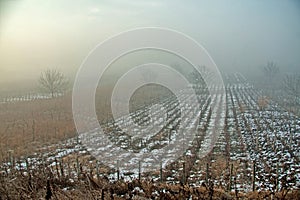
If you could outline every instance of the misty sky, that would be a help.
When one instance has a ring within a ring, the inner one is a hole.
[[[0,82],[30,80],[35,80],[45,68],[58,68],[72,77],[86,56],[97,44],[111,36],[125,30],[146,26],[166,27],[180,31],[192,37],[205,47],[221,70],[249,72],[253,73],[269,61],[274,61],[285,71],[300,71],[300,3],[296,0],[282,0],[216,1],[150,0],[46,0],[1,0],[0,7]]]

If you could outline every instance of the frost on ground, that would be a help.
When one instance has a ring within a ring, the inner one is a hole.
[[[112,182],[121,179],[128,181],[139,178],[156,181],[163,181],[170,184],[187,183],[191,186],[195,187],[210,183],[217,187],[230,191],[247,192],[253,190],[280,191],[286,189],[300,189],[300,167],[299,163],[300,149],[300,117],[286,111],[274,102],[270,101],[267,106],[261,107],[258,100],[262,95],[260,91],[255,89],[239,74],[227,75],[226,95],[203,95],[203,88],[196,86],[192,86],[200,92],[198,97],[200,108],[193,106],[193,100],[188,93],[182,92],[182,98],[186,100],[184,106],[178,110],[178,102],[172,97],[165,99],[160,106],[154,107],[150,113],[153,124],[148,126],[143,133],[138,132],[127,118],[131,117],[136,123],[143,123],[149,119],[148,108],[143,108],[128,116],[122,117],[103,126],[106,138],[95,130],[90,133],[81,134],[78,138],[73,138],[51,146],[40,149],[35,154],[16,160],[12,159],[1,165],[1,174],[4,175],[16,170],[26,173],[34,172],[37,168],[49,168],[55,176],[68,175],[68,180],[73,181],[79,179],[82,174],[89,174],[94,178],[105,177]],[[181,147],[185,151],[177,160],[173,160],[173,156]],[[220,105],[226,101],[226,110],[219,112]],[[189,115],[189,120],[185,120],[187,116],[181,116],[181,109],[185,109],[185,113]],[[191,132],[194,138],[185,138],[178,133],[184,133],[187,137]],[[115,157],[115,151],[124,151],[119,157]],[[167,116],[163,122],[164,117],[161,113],[162,106]],[[156,165],[156,170],[148,172],[148,168]],[[98,148],[90,148],[86,146],[87,142]],[[101,157],[111,161],[110,163],[102,162]],[[135,156],[122,159],[133,152]],[[164,148],[171,144],[175,144],[173,148]],[[158,132],[153,131],[156,127],[160,127]],[[212,101],[216,106],[210,106]],[[109,139],[109,145],[104,141]],[[148,153],[153,156],[145,157]],[[121,130],[120,126],[127,128]],[[139,191],[139,187],[133,190]]]

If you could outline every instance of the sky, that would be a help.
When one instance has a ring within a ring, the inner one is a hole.
[[[300,72],[300,2],[296,0],[252,0],[244,1],[234,0],[222,1],[214,0],[210,1],[196,0],[113,0],[0,0],[0,83],[31,81],[37,80],[41,72],[48,68],[56,68],[62,71],[72,78],[74,77],[83,60],[96,45],[108,38],[123,31],[141,27],[158,27],[174,29],[188,35],[205,47],[221,71],[229,72],[236,71],[252,74],[256,72],[269,61],[274,61],[285,72]]]

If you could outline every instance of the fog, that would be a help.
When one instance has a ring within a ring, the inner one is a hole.
[[[300,185],[300,0],[113,0],[0,0],[0,199],[211,199],[298,199]]]
[[[285,72],[300,72],[300,28],[299,24],[300,18],[300,3],[296,1],[265,0],[241,1],[190,1],[168,0],[164,1],[156,0],[151,1],[129,0],[102,1],[46,0],[42,1],[34,0],[3,0],[0,5],[0,84],[4,85],[11,84],[17,84],[24,85],[25,82],[34,84],[41,72],[48,68],[56,68],[61,70],[72,80],[84,58],[98,44],[108,38],[123,31],[140,27],[151,26],[169,28],[179,31],[188,35],[204,46],[222,72],[239,71],[250,77],[258,76],[261,67],[269,61],[273,61]]]

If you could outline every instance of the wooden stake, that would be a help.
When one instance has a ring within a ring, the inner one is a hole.
[[[120,178],[120,174],[119,165],[119,159],[117,162],[117,180],[121,179]]]
[[[229,191],[231,191],[232,187],[232,180],[233,168],[233,164],[231,164],[230,171],[229,184],[229,189],[228,187]]]
[[[208,179],[209,169],[209,165],[210,164],[206,163],[206,179],[205,180],[207,186],[208,184]]]
[[[186,182],[186,164],[187,163],[183,162],[183,174],[182,181],[184,185]]]
[[[96,169],[97,179],[99,179],[99,163],[97,159],[96,161]]]
[[[252,190],[255,191],[255,187],[256,175],[256,166],[254,161],[253,166],[253,173],[252,186]]]
[[[141,180],[141,161],[139,161],[138,166],[139,164],[139,168],[138,171],[139,169],[138,175],[138,179]]]
[[[160,163],[160,180],[162,183],[163,179],[163,173],[162,160]]]

